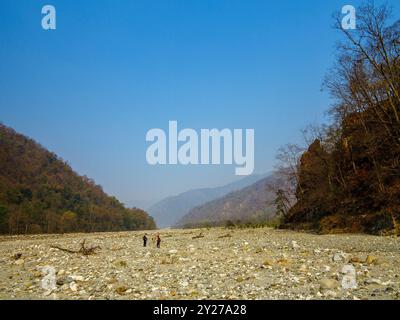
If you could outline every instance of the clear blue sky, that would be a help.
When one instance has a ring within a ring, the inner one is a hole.
[[[273,170],[277,148],[285,143],[300,141],[300,129],[306,125],[325,121],[324,114],[330,102],[326,93],[320,91],[323,76],[332,63],[335,43],[339,36],[332,28],[331,14],[347,4],[359,5],[360,1],[316,0],[301,1],[207,0],[90,0],[75,1],[65,0],[0,0],[0,121],[33,138],[62,157],[79,173],[93,178],[109,193],[126,203],[139,205],[193,188],[222,185],[236,179],[233,166],[148,166],[145,158],[146,144],[145,135],[149,129],[159,127],[167,129],[168,120],[177,120],[180,128],[255,128],[255,171],[259,173]],[[44,31],[41,27],[41,7],[50,3],[57,8],[57,31]]]

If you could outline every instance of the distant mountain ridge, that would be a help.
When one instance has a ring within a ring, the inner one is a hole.
[[[276,196],[269,186],[279,184],[278,178],[273,173],[251,185],[230,193],[224,196],[197,207],[193,208],[190,212],[180,219],[176,225],[178,227],[186,227],[212,225],[229,222],[228,221],[235,223],[238,222],[243,223],[252,222],[256,223],[265,221],[275,216],[275,207],[272,203]]]
[[[193,208],[213,200],[224,196],[232,191],[239,190],[261,179],[267,175],[265,174],[260,174],[258,175],[252,175],[224,186],[212,188],[203,188],[190,190],[179,195],[166,198],[158,202],[149,208],[148,211],[156,221],[158,227],[164,228],[165,227],[169,227],[174,225]]]

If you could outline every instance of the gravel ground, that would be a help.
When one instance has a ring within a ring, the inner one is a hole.
[[[162,240],[159,250],[151,240],[145,249],[142,245],[143,232],[125,232],[82,234],[0,237],[0,299],[400,299],[400,249],[399,240],[389,237],[379,237],[363,235],[317,235],[265,228],[253,229],[233,229],[215,228],[209,229],[177,230],[159,230]],[[86,256],[80,253],[70,253],[51,247],[55,246],[78,251],[82,239],[86,239],[86,247],[101,246],[95,254]],[[149,239],[156,231],[149,231]]]

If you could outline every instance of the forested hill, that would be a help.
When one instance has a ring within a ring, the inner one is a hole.
[[[28,137],[17,133],[12,129],[0,124],[0,234],[42,233],[83,232],[149,229],[155,228],[154,220],[144,211],[140,209],[128,209],[114,197],[109,196],[92,180],[84,176],[80,176],[73,171],[71,167],[56,155],[50,152]]]

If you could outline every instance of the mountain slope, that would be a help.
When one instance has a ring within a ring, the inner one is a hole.
[[[275,209],[271,202],[275,199],[275,194],[269,187],[269,185],[278,183],[276,176],[272,174],[267,177],[260,180],[249,186],[237,191],[232,192],[222,197],[200,206],[194,208],[177,223],[177,226],[195,226],[208,225],[229,222],[261,222],[273,217],[275,214]]]
[[[145,211],[138,209],[127,209],[115,198],[109,196],[89,178],[80,176],[72,170],[69,165],[34,141],[23,135],[17,133],[12,129],[0,124],[0,233],[46,233],[86,231],[108,231],[146,229],[156,228],[153,220]]]
[[[266,175],[252,175],[240,180],[221,187],[196,189],[185,192],[176,196],[169,197],[160,201],[148,209],[150,213],[154,218],[158,227],[168,227],[175,224],[193,208],[200,205],[223,196],[233,191],[238,190],[255,182],[263,178]]]

